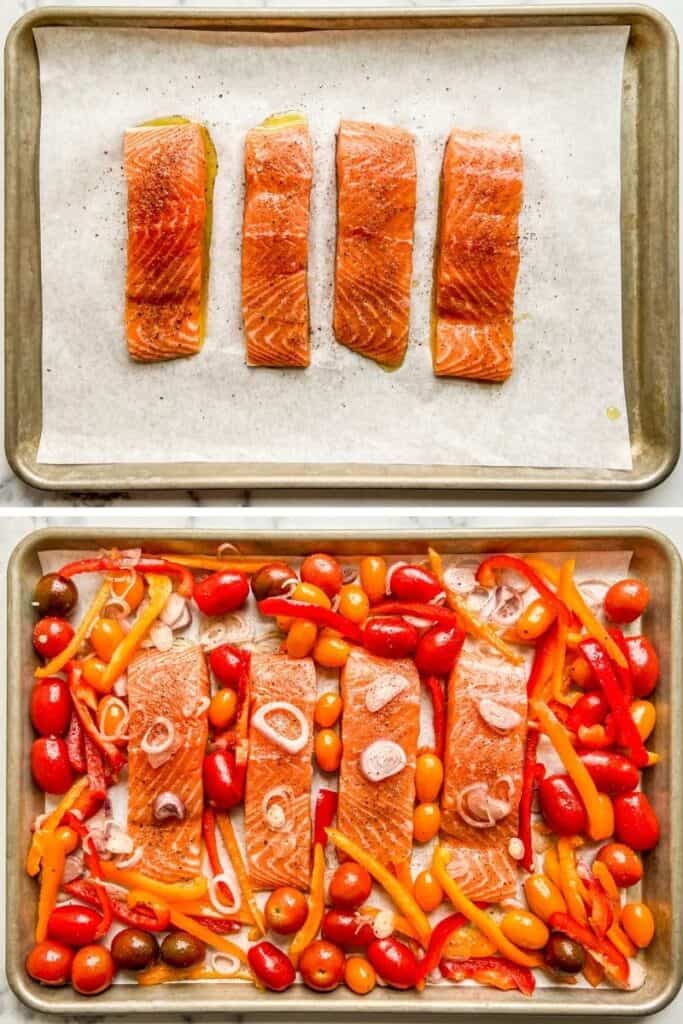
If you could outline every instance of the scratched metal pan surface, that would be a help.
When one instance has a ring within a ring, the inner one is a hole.
[[[446,1016],[503,1013],[538,1017],[590,1015],[631,1018],[660,1010],[676,995],[683,977],[681,910],[683,891],[682,867],[683,717],[681,559],[668,538],[649,529],[538,531],[511,530],[494,534],[480,531],[388,533],[357,531],[338,534],[232,532],[229,538],[245,556],[301,556],[321,549],[342,555],[384,554],[425,555],[429,542],[435,542],[443,552],[632,550],[632,572],[647,582],[653,596],[643,624],[661,656],[662,677],[655,694],[657,725],[653,742],[662,760],[647,773],[645,788],[658,813],[663,829],[660,844],[648,857],[643,896],[656,915],[655,941],[643,955],[648,980],[639,991],[628,993],[609,988],[590,989],[542,988],[530,999],[481,987],[432,987],[419,994],[380,988],[362,998],[343,988],[322,997],[298,985],[281,996],[257,991],[250,983],[185,983],[146,988],[121,984],[92,999],[78,995],[69,988],[47,990],[30,980],[23,968],[35,921],[37,887],[23,869],[32,820],[43,810],[42,795],[32,783],[28,758],[33,735],[27,711],[35,661],[31,638],[34,617],[30,597],[40,573],[38,551],[118,547],[182,553],[214,552],[226,536],[215,531],[150,530],[140,534],[122,530],[52,528],[31,533],[14,551],[8,569],[8,609],[7,911],[6,920],[7,975],[12,989],[25,1004],[39,1011],[64,1014],[92,1013],[104,1019],[112,1015],[197,1014],[202,1021],[213,1014],[269,1014],[279,1020],[319,1015],[339,1022],[387,1012],[445,1020]]]
[[[679,310],[678,287],[678,43],[672,27],[662,15],[645,6],[526,6],[503,8],[343,10],[335,9],[233,11],[43,8],[27,14],[14,27],[5,46],[6,154],[6,454],[18,476],[34,486],[56,490],[198,489],[203,488],[443,488],[579,490],[637,490],[652,487],[668,475],[678,460],[680,440]],[[282,31],[340,28],[348,30],[402,28],[406,33],[419,28],[463,29],[627,25],[630,30],[624,69],[621,132],[622,178],[621,220],[624,371],[633,461],[632,471],[465,466],[274,463],[178,463],[49,465],[36,461],[42,421],[41,342],[41,288],[39,183],[40,83],[33,28],[52,25],[67,26]]]

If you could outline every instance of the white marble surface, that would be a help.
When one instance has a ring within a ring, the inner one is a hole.
[[[391,506],[408,507],[425,498],[424,493],[400,492],[372,492],[284,491],[247,492],[243,491],[139,492],[92,495],[44,492],[29,487],[15,477],[4,459],[0,454],[0,505],[23,506],[119,506],[164,504],[178,506],[247,506],[260,507],[308,504],[331,506],[373,505],[380,501]],[[214,0],[137,0],[137,6],[150,8],[165,6],[217,8],[238,7],[303,7],[315,4],[315,0],[233,0],[232,4]],[[655,490],[619,498],[619,505],[683,506],[683,462],[672,476]],[[32,7],[73,6],[72,0],[0,0],[0,34],[4,35],[16,18]],[[490,492],[460,494],[456,492],[437,492],[429,495],[430,504],[442,507],[474,503],[495,506],[498,498]],[[519,494],[506,494],[506,500],[529,506],[546,505],[582,505],[587,501],[584,495]],[[652,0],[668,17],[680,33],[683,26],[683,5],[680,0]],[[396,0],[338,0],[336,6],[373,7],[390,7]],[[447,0],[404,0],[416,6],[464,6],[456,1],[449,4]],[[603,506],[612,503],[614,499],[608,495],[590,498]],[[90,0],[91,6],[108,6],[108,0]],[[512,4],[515,0],[499,0],[500,6]],[[327,0],[317,0],[325,6]],[[475,1],[466,6],[477,6]]]

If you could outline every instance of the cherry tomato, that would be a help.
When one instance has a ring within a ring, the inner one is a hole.
[[[36,624],[33,631],[33,646],[37,653],[47,660],[54,658],[66,648],[73,638],[74,631],[70,624],[62,619],[54,617],[46,617],[39,620]]]
[[[33,596],[32,605],[40,616],[55,616],[61,618],[68,617],[75,608],[78,598],[78,592],[76,586],[72,580],[61,576],[57,573],[50,573],[45,575],[37,582]]]
[[[33,742],[31,750],[31,769],[34,780],[38,787],[44,792],[52,794],[61,794],[66,792],[74,782],[74,775],[69,762],[66,745],[63,739],[54,737],[40,737]]]
[[[100,945],[86,945],[78,950],[73,960],[71,978],[73,988],[82,995],[95,995],[105,990],[111,985],[115,972],[115,965],[110,950]]]
[[[58,906],[52,912],[48,920],[47,930],[48,938],[53,939],[74,947],[84,946],[95,942],[97,930],[102,922],[102,916],[91,908],[74,904]]]
[[[26,962],[27,973],[35,980],[45,985],[55,987],[64,985],[69,981],[74,957],[73,951],[67,946],[60,942],[51,940],[45,940],[36,944],[29,953]]]
[[[261,941],[249,949],[247,955],[249,966],[259,980],[269,989],[279,992],[286,990],[294,983],[296,975],[295,969],[286,954],[275,945],[267,941]]]
[[[264,912],[266,922],[269,928],[277,934],[286,935],[298,931],[306,919],[308,912],[308,906],[306,898],[301,892],[290,886],[283,886],[271,892],[266,903]]]
[[[228,570],[224,570],[212,574],[200,581],[195,583],[193,593],[194,600],[202,613],[208,616],[215,616],[228,614],[234,612],[243,607],[249,594],[249,582],[247,577],[244,573]]]
[[[241,650],[229,644],[222,644],[211,651],[209,655],[209,664],[212,672],[220,684],[237,690],[247,670],[248,656]]]
[[[341,587],[340,596],[338,611],[341,615],[353,622],[360,623],[364,622],[369,612],[370,603],[368,596],[361,586],[357,584],[351,584]]]
[[[392,596],[399,600],[415,602],[428,602],[442,592],[441,584],[435,573],[418,565],[404,565],[395,569],[391,575],[389,587]]]
[[[325,914],[322,921],[321,934],[323,938],[343,948],[367,947],[376,937],[371,920],[359,912],[330,909]]]
[[[626,903],[621,912],[621,924],[634,945],[640,949],[645,948],[651,943],[655,929],[654,918],[648,906],[643,903]]]
[[[414,884],[414,896],[417,903],[425,913],[430,913],[440,905],[443,900],[444,893],[440,886],[429,869],[426,869],[419,873],[416,878]]]
[[[104,662],[110,661],[116,649],[125,637],[126,634],[122,625],[118,620],[107,617],[101,617],[96,620],[90,633],[90,642],[97,656]]]
[[[647,740],[654,729],[656,722],[656,710],[654,704],[647,700],[636,700],[631,704],[630,713],[633,720],[643,741]]]
[[[229,809],[239,803],[242,798],[242,773],[237,766],[233,751],[217,749],[206,755],[203,762],[203,777],[204,793],[209,802],[220,809]]]
[[[577,655],[571,663],[569,669],[569,675],[571,680],[582,689],[589,690],[595,689],[599,684],[587,660],[581,655]]]
[[[549,938],[549,929],[539,917],[528,911],[521,909],[514,909],[507,912],[499,923],[504,935],[513,943],[526,949],[539,950],[545,946]]]
[[[303,981],[307,986],[315,991],[326,992],[331,991],[338,987],[344,977],[345,959],[343,951],[337,946],[325,940],[315,940],[302,952],[298,965]]]
[[[638,783],[639,774],[637,769],[629,759],[615,752],[600,750],[592,750],[580,755],[582,761],[588,770],[598,790],[609,795],[630,792]]]
[[[313,649],[318,635],[318,630],[316,625],[312,622],[302,619],[293,621],[288,633],[285,645],[288,655],[292,658],[298,659],[303,658],[309,655]]]
[[[608,589],[604,599],[604,610],[607,617],[614,622],[623,624],[632,622],[643,614],[649,602],[650,596],[648,587],[642,582],[632,578],[619,581]]]
[[[646,698],[653,692],[659,679],[660,667],[658,655],[647,637],[643,636],[626,637],[627,656],[633,683],[634,695],[639,698]]]
[[[327,596],[331,598],[339,592],[343,583],[343,571],[341,565],[331,556],[321,553],[317,553],[308,556],[302,563],[300,571],[301,579],[318,587],[325,592]]]
[[[131,611],[135,611],[142,601],[145,595],[145,585],[144,578],[138,573],[133,570],[129,570],[121,574],[114,576],[112,581],[111,588],[114,595],[123,599],[127,604]]]
[[[326,692],[319,697],[315,707],[314,718],[315,724],[324,728],[329,728],[335,725],[341,714],[343,707],[342,699],[338,693],[330,692]]]
[[[93,656],[85,659],[81,662],[82,680],[99,693],[106,693],[110,692],[114,685],[114,681],[109,682],[105,681],[105,676],[107,669],[107,664],[100,657]]]
[[[222,730],[228,727],[233,721],[236,715],[238,698],[235,691],[227,687],[216,692],[211,701],[208,712],[208,718],[211,725],[216,729]]]
[[[323,589],[312,583],[306,582],[301,582],[293,590],[291,596],[293,600],[300,601],[329,609],[331,606],[331,601]]]
[[[420,803],[414,808],[413,823],[413,836],[415,841],[421,843],[425,843],[431,840],[437,833],[440,826],[440,811],[438,803]]]
[[[605,864],[617,886],[621,888],[627,888],[638,883],[643,878],[643,864],[640,855],[624,844],[614,842],[607,844],[601,848],[597,855],[597,859]]]
[[[416,762],[415,782],[417,799],[422,803],[430,803],[436,800],[442,785],[444,772],[442,761],[435,753],[426,752],[419,755]]]
[[[615,835],[622,842],[636,851],[646,851],[655,847],[659,841],[660,833],[660,828],[657,816],[646,795],[642,792],[633,792],[626,794],[620,794],[614,800],[615,826]]]
[[[97,722],[101,733],[107,737],[118,737],[122,732],[127,713],[122,701],[118,698],[110,695],[102,698],[99,702],[97,709]]]
[[[364,995],[372,991],[376,984],[376,972],[370,963],[363,957],[355,955],[347,958],[344,970],[344,979],[345,983],[350,990],[357,994]]]
[[[557,835],[573,835],[582,833],[585,829],[587,824],[586,812],[578,792],[571,778],[564,773],[545,777],[541,782],[538,789],[541,812],[546,823]]]
[[[71,713],[71,701],[68,687],[65,681],[57,677],[48,677],[35,683],[32,689],[30,701],[30,717],[35,731],[44,736],[52,735],[59,736],[65,733],[69,724]]]
[[[337,771],[341,760],[342,752],[342,744],[338,734],[331,729],[322,729],[316,734],[314,742],[314,749],[317,764],[322,771],[330,773]]]
[[[386,588],[387,566],[385,560],[378,556],[366,556],[359,562],[359,573],[361,586],[367,595],[371,604],[375,604],[385,599],[386,595]]]
[[[416,666],[421,673],[432,675],[443,676],[447,675],[451,672],[462,646],[462,632],[455,626],[449,626],[435,625],[421,636],[418,642],[414,657]]]
[[[362,638],[364,647],[371,653],[379,656],[391,658],[403,658],[411,655],[417,646],[418,638],[418,633],[413,625],[398,617],[387,617],[375,617],[367,621],[363,629]]]
[[[603,723],[610,709],[607,701],[602,691],[594,690],[583,695],[572,708],[567,719],[567,726],[573,732],[577,733],[580,726],[589,727]]]
[[[543,873],[529,875],[524,883],[525,896],[530,910],[547,924],[554,913],[567,913],[567,906],[563,894],[553,881]]]
[[[409,947],[394,937],[389,937],[382,939],[377,939],[368,947],[367,954],[370,962],[382,980],[391,987],[399,989],[407,989],[414,986],[417,978],[418,963],[415,955]]]
[[[330,901],[335,907],[347,910],[355,910],[367,900],[372,888],[372,879],[367,870],[361,865],[353,861],[346,861],[336,869],[330,883],[329,890]]]
[[[529,603],[522,613],[516,624],[515,629],[518,636],[522,641],[529,642],[538,638],[546,632],[555,620],[557,611],[541,598],[537,598]]]
[[[316,642],[313,652],[314,659],[318,665],[327,668],[339,668],[345,665],[350,653],[350,646],[342,637],[323,631]]]
[[[264,566],[252,576],[251,583],[252,592],[257,601],[262,601],[269,597],[281,596],[288,588],[287,584],[289,580],[297,579],[296,573],[286,562],[273,562]]]

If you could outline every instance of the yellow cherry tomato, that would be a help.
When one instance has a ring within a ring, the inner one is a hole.
[[[522,909],[514,909],[507,912],[503,917],[500,923],[501,928],[505,936],[513,943],[526,949],[538,950],[545,946],[549,938],[549,931],[545,923],[537,915]]]
[[[107,667],[106,663],[98,657],[89,657],[81,663],[82,678],[87,684],[100,693],[106,693],[110,692],[113,686],[113,679],[110,683],[105,682],[104,677]]]
[[[109,662],[114,652],[125,637],[125,632],[119,621],[113,618],[101,617],[96,620],[90,633],[89,640],[95,652],[102,661]]]
[[[553,913],[567,913],[567,907],[564,897],[559,889],[547,875],[541,873],[537,873],[529,876],[524,883],[524,889],[527,903],[531,911],[543,921],[548,922]]]
[[[414,838],[417,842],[424,843],[430,840],[437,834],[440,824],[440,812],[438,804],[430,802],[425,802],[417,805],[414,811],[413,822],[413,830]]]
[[[330,609],[331,605],[330,599],[321,588],[314,584],[300,581],[294,589],[291,595],[291,599]]]
[[[63,847],[66,854],[70,854],[77,848],[79,841],[79,837],[75,830],[67,826],[62,826],[57,829],[55,833],[57,839]]]
[[[350,990],[357,994],[364,995],[369,993],[375,987],[376,981],[376,972],[368,960],[361,956],[354,955],[347,958],[344,965],[344,979],[345,983]]]
[[[516,632],[520,639],[528,642],[536,639],[546,632],[556,617],[556,611],[540,598],[536,598],[525,608],[516,624]]]
[[[211,701],[208,712],[208,718],[211,725],[217,729],[225,729],[232,723],[235,717],[237,709],[237,693],[233,690],[227,687],[216,692]]]
[[[337,733],[328,727],[319,731],[316,735],[314,743],[314,750],[317,763],[321,770],[325,772],[330,773],[337,771],[341,760],[342,750],[342,743]]]
[[[654,935],[655,927],[653,915],[645,903],[626,903],[623,908],[621,914],[621,923],[631,941],[639,948],[646,948],[650,943]]]
[[[313,657],[318,665],[328,668],[338,668],[345,665],[350,653],[350,646],[343,638],[337,635],[323,631],[319,637],[313,650]]]
[[[343,707],[342,699],[338,693],[330,692],[326,692],[319,697],[316,704],[314,715],[314,720],[316,725],[322,728],[329,728],[335,725],[341,714]]]
[[[300,619],[293,620],[286,639],[286,649],[289,656],[296,659],[304,658],[310,654],[315,644],[318,632],[316,625],[310,621]]]
[[[360,583],[371,604],[375,604],[385,599],[385,594],[387,571],[386,561],[382,557],[376,556],[369,556],[361,559],[359,566]]]
[[[340,597],[338,611],[344,617],[355,623],[363,623],[368,616],[370,603],[368,596],[361,586],[357,584],[349,584],[342,587],[340,593]]]
[[[131,611],[135,611],[144,598],[145,592],[144,578],[133,570],[130,570],[114,576],[112,582],[111,587],[112,591],[117,597],[121,597],[128,605]]]
[[[415,899],[419,906],[425,913],[429,913],[436,909],[443,902],[444,893],[440,886],[429,869],[426,869],[418,874],[414,882],[413,890]]]
[[[119,698],[109,696],[101,699],[97,707],[97,721],[100,732],[107,737],[114,737],[119,735],[126,716],[126,712],[122,703]]]
[[[636,700],[631,704],[630,711],[633,720],[643,741],[647,740],[655,727],[656,719],[656,710],[654,704],[647,700]]]
[[[443,780],[443,765],[441,759],[434,753],[426,752],[417,757],[415,779],[417,798],[420,803],[431,803],[437,799]]]

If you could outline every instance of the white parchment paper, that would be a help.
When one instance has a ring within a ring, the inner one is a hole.
[[[40,174],[43,295],[43,429],[38,458],[42,463],[196,461],[489,465],[631,469],[631,457],[622,368],[619,148],[625,28],[320,32],[275,34],[49,28],[35,31],[40,59],[42,106]],[[429,347],[429,311],[440,170],[446,136],[453,126],[518,132],[523,144],[525,201],[521,221],[522,260],[516,299],[516,349],[514,377],[503,386],[433,378]],[[136,365],[128,359],[123,325],[127,194],[122,169],[122,133],[140,121],[175,112],[207,123],[218,152],[208,331],[200,356],[157,365]],[[336,210],[334,135],[341,116],[399,125],[414,131],[417,146],[418,184],[410,347],[403,368],[392,374],[336,344],[331,328]],[[240,310],[240,256],[245,132],[273,112],[296,108],[308,116],[315,146],[315,175],[311,211],[309,279],[312,329],[312,366],[304,372],[246,368]]]

